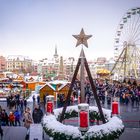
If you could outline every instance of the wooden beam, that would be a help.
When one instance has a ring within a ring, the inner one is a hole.
[[[76,81],[76,77],[78,73],[78,72],[81,62],[81,58],[79,58],[78,61],[78,63],[77,63],[75,71],[72,79],[70,87],[68,93],[67,97],[65,101],[64,107],[63,108],[62,113],[60,117],[60,122],[62,122],[63,121],[65,112],[68,104],[70,100],[72,89],[74,85],[75,79]]]
[[[106,123],[102,109],[99,98],[98,97],[96,88],[93,82],[93,79],[90,72],[86,58],[85,59],[85,66],[89,79],[93,93],[98,107],[102,121],[104,122],[102,123]]]

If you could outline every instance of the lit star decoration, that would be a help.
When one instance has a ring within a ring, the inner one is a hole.
[[[84,30],[82,27],[80,34],[78,35],[71,35],[78,40],[77,41],[76,47],[80,45],[81,44],[85,45],[88,49],[88,45],[87,40],[93,36],[91,35],[85,35]]]

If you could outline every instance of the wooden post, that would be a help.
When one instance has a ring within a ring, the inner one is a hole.
[[[80,95],[80,103],[85,103],[85,79],[84,66],[84,60],[85,58],[83,48],[82,48],[80,56],[81,62],[80,76],[80,90],[81,88]]]
[[[86,58],[85,59],[85,66],[89,79],[93,93],[98,107],[101,117],[102,121],[104,122],[102,123],[106,123],[103,113],[101,105],[97,94],[96,88],[93,82],[93,79],[90,72]]]

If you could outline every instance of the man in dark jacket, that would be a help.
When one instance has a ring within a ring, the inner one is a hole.
[[[39,105],[36,105],[33,111],[32,115],[34,123],[41,123],[42,118],[43,116],[43,112],[40,108]]]

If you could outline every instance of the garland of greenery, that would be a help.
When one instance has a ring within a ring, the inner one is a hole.
[[[90,126],[89,130],[83,134],[80,131],[77,127],[65,125],[59,122],[58,120],[60,117],[62,110],[62,108],[58,109],[55,109],[54,111],[54,115],[50,115],[46,116],[46,114],[43,119],[43,127],[46,133],[55,140],[81,140],[79,139],[88,140],[114,140],[120,136],[123,132],[124,130],[124,126],[122,122],[119,117],[114,117],[110,118],[108,113],[104,112],[104,115],[107,123],[106,124]],[[76,106],[73,109],[73,105],[71,109],[71,107],[67,107],[70,109],[65,113],[64,118],[64,120],[67,119],[75,117],[78,117],[78,110]],[[96,120],[97,122],[102,119],[101,118],[100,115],[98,111],[93,109],[90,109],[89,112],[89,119],[92,120]],[[70,129],[73,129],[73,132],[71,132],[72,130]],[[114,126],[114,127],[112,126],[113,124]],[[102,109],[105,110],[107,109]],[[111,112],[110,115],[111,117]],[[95,131],[96,130],[98,131]]]

